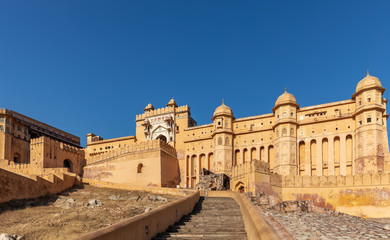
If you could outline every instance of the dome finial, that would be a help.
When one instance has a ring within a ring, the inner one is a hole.
[[[367,76],[371,76],[369,74],[369,70],[367,68]]]
[[[222,100],[222,105],[224,105],[224,97]]]
[[[287,88],[286,87],[284,88],[285,92],[287,92]]]

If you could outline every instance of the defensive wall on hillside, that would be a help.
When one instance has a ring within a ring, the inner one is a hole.
[[[159,139],[147,141],[138,143],[128,146],[109,151],[104,154],[93,156],[89,158],[89,164],[84,167],[84,178],[101,180],[116,183],[131,183],[135,185],[142,185],[174,187],[179,183],[178,165],[174,148]]]

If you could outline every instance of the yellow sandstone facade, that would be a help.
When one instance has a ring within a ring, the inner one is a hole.
[[[385,90],[377,78],[368,74],[360,81],[350,99],[341,101],[306,107],[300,107],[294,96],[286,90],[276,101],[271,113],[236,119],[231,109],[223,103],[215,111],[211,117],[212,123],[198,126],[192,117],[189,106],[178,106],[172,98],[164,108],[155,109],[151,103],[146,106],[143,113],[136,116],[136,136],[105,140],[93,134],[87,134],[88,143],[86,150],[87,165],[85,171],[94,172],[91,176],[97,179],[116,182],[130,182],[141,185],[171,186],[176,184],[183,188],[194,188],[199,181],[203,168],[215,173],[222,173],[230,178],[230,189],[255,193],[260,190],[274,194],[281,200],[290,200],[314,197],[310,195],[298,195],[299,192],[308,193],[318,186],[326,189],[323,202],[328,203],[334,191],[333,187],[341,187],[346,190],[360,186],[360,179],[383,179],[378,181],[370,180],[370,184],[363,184],[366,190],[380,186],[382,195],[390,195],[389,180],[390,166],[389,145],[387,135],[387,117],[386,108],[387,100],[382,97]],[[155,157],[151,162],[148,156],[152,150],[145,146],[151,141],[157,141],[162,147],[157,147],[158,151],[171,153],[171,158],[163,163],[163,157]],[[126,169],[127,177],[115,177],[117,169]],[[123,156],[123,152],[133,152],[137,157]],[[169,183],[162,183],[162,172]],[[333,201],[330,206],[341,204]],[[138,166],[142,166],[141,172]]]
[[[81,175],[84,164],[84,151],[80,144],[80,138],[51,126],[8,109],[0,109],[0,166],[19,165],[24,164],[22,168],[25,169],[29,168],[33,169],[54,168],[67,168],[72,172]],[[16,169],[14,166],[9,169]]]
[[[286,90],[277,99],[271,113],[235,119],[232,109],[224,104],[216,108],[211,118],[211,123],[198,126],[188,106],[178,106],[172,98],[164,108],[155,109],[151,103],[146,106],[143,113],[136,116],[136,135],[112,139],[104,139],[92,133],[87,134],[87,148],[82,148],[78,137],[13,111],[0,108],[0,164],[1,172],[9,181],[26,182],[26,186],[34,185],[34,181],[43,182],[55,191],[62,189],[74,182],[74,178],[64,177],[70,171],[91,180],[98,180],[118,184],[129,184],[140,187],[150,186],[167,187],[195,188],[202,177],[202,168],[208,172],[226,175],[230,182],[230,190],[257,193],[262,191],[280,201],[289,200],[313,200],[317,205],[358,215],[379,217],[390,210],[390,162],[386,107],[387,101],[383,96],[384,90],[379,79],[368,74],[360,81],[350,99],[341,101],[306,107],[300,107],[295,97]],[[19,193],[6,197],[11,199]]]

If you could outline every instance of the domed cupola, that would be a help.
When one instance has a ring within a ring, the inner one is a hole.
[[[352,97],[353,98],[354,98],[360,93],[365,90],[376,88],[377,88],[383,93],[385,89],[382,87],[381,83],[377,77],[373,76],[370,75],[368,71],[367,70],[367,75],[361,80],[359,82],[356,87],[356,90]]]
[[[273,109],[274,112],[276,108],[282,105],[290,104],[298,107],[300,106],[296,103],[296,99],[293,94],[287,92],[287,90],[285,87],[285,92],[277,98],[276,103],[275,101],[275,105]]]
[[[221,116],[226,116],[234,118],[233,112],[232,112],[231,108],[227,106],[224,104],[224,100],[223,100],[221,105],[215,109],[212,119],[213,121],[216,117]]]

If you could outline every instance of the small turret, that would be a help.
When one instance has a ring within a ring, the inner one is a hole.
[[[270,169],[277,173],[281,175],[287,175],[296,174],[296,143],[297,121],[297,111],[299,107],[293,94],[287,92],[287,90],[285,87],[285,92],[281,95],[278,98],[273,109],[275,115],[275,119],[273,127],[275,135],[275,146],[276,150],[275,163],[270,162]]]
[[[153,110],[154,110],[154,108],[152,104],[150,102],[144,109],[145,113],[146,112]]]
[[[230,107],[226,106],[223,101],[221,106],[217,107],[214,113],[212,118],[214,126],[213,135],[212,133],[214,144],[214,156],[216,156],[214,165],[215,172],[220,173],[224,173],[230,177],[233,160],[233,131],[232,131],[234,116],[232,111]]]
[[[168,103],[168,104],[165,105],[168,107],[178,107],[173,97]]]
[[[378,78],[370,75],[367,70],[367,74],[357,85],[356,90],[352,97],[355,101],[355,112],[354,114],[356,127],[355,130],[356,151],[355,164],[355,173],[366,173],[383,172],[384,170],[383,135],[383,116],[385,112],[385,107],[382,96],[385,90],[382,86]]]

